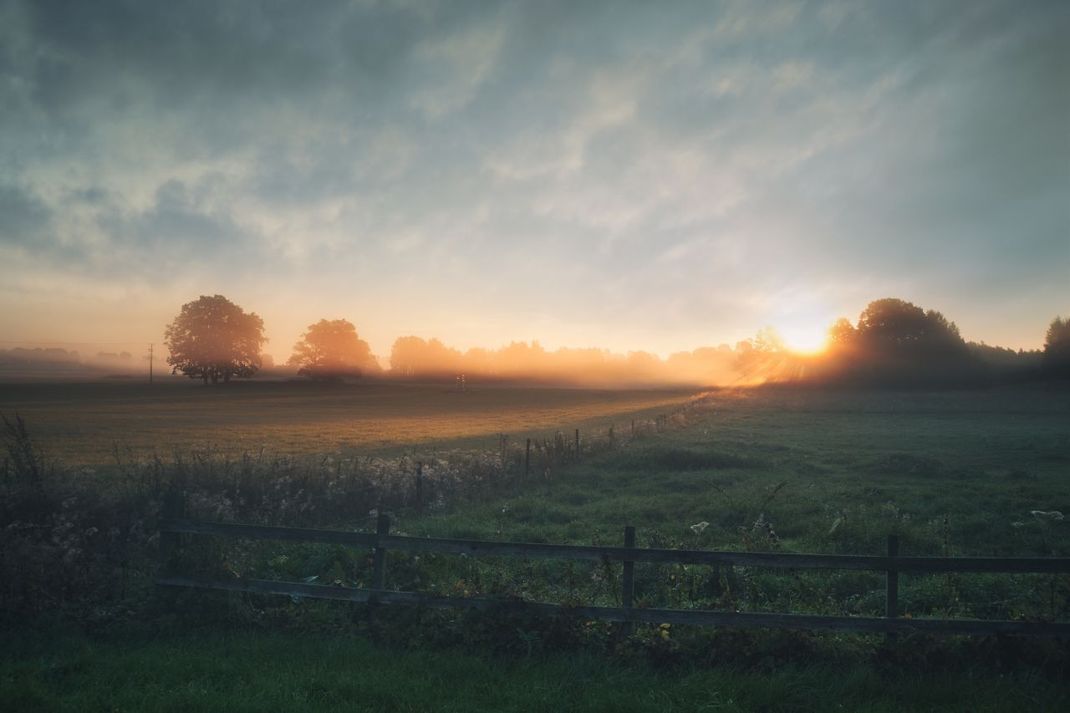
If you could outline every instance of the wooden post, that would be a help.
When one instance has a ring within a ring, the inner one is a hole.
[[[423,485],[422,462],[418,462],[417,465],[415,479],[415,486],[416,504],[418,512],[422,512],[423,508]]]
[[[887,537],[887,557],[893,561],[886,572],[886,618],[896,618],[898,615],[898,570],[894,564],[894,560],[898,555],[898,539],[897,535],[892,534]]]
[[[631,420],[631,438],[634,439],[636,434],[635,425],[635,420],[633,417]]]
[[[623,563],[622,589],[621,602],[623,608],[628,609],[632,608],[633,604],[634,586],[634,561],[626,560]],[[627,525],[624,529],[624,548],[635,548],[635,528]],[[627,628],[630,628],[630,621]]]
[[[173,532],[160,532],[159,539],[160,572],[165,573],[170,571],[181,542],[181,534]],[[182,492],[173,484],[165,493],[161,511],[161,519],[163,524],[171,520],[183,517],[185,513],[185,505]]]
[[[526,446],[525,451],[525,461],[524,470],[525,478],[528,478],[530,473],[530,466],[531,444],[531,438],[527,438]]]
[[[579,460],[580,448],[580,433],[578,427],[574,433],[575,453],[576,459]]]
[[[373,554],[373,562],[372,589],[379,590],[384,589],[386,548],[381,545],[377,539]],[[377,520],[377,527],[376,534],[381,537],[389,534],[390,524],[390,517],[384,513],[380,513]]]

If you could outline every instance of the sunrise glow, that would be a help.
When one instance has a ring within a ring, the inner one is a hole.
[[[778,327],[777,332],[781,338],[785,347],[794,352],[801,354],[816,354],[825,350],[828,341],[827,326],[807,323],[800,323]]]

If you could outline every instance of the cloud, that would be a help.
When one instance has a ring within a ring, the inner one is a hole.
[[[51,219],[51,213],[42,201],[18,186],[0,184],[0,242],[27,247],[32,241],[41,239]]]
[[[1054,312],[1069,248],[1070,155],[1067,32],[1070,12],[1062,3],[676,3],[671,13],[652,3],[489,3],[323,2],[307,7],[255,3],[59,2],[7,2],[0,14],[0,248],[25,270],[105,283],[124,273],[155,282],[164,301],[185,290],[244,289],[299,294],[308,306],[332,300],[360,306],[401,290],[392,318],[413,321],[422,299],[440,302],[445,337],[452,314],[492,311],[481,324],[580,322],[594,341],[617,339],[623,315],[667,350],[734,339],[782,311],[762,295],[820,294],[822,303],[853,315],[876,287],[915,290],[932,306],[961,305],[989,341],[1028,339],[984,318],[1010,293],[1029,294],[1015,313]]]

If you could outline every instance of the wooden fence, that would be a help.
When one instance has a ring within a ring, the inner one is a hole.
[[[268,580],[215,580],[201,577],[160,574],[158,585],[385,604],[408,604],[432,608],[491,609],[515,608],[546,615],[566,613],[587,619],[621,622],[642,622],[753,628],[818,629],[892,633],[923,632],[935,634],[978,635],[1005,634],[1070,638],[1070,623],[965,619],[917,619],[898,616],[898,573],[903,572],[938,573],[984,572],[1070,574],[1070,558],[922,557],[899,556],[897,536],[890,535],[885,556],[831,555],[636,548],[634,527],[625,527],[623,547],[504,542],[390,535],[390,519],[381,513],[374,533],[221,523],[172,518],[161,523],[161,554],[166,568],[182,534],[329,544],[373,548],[373,568],[371,588],[362,589]],[[829,616],[634,607],[633,600],[635,562],[798,569],[874,570],[886,574],[886,608],[884,617]],[[388,551],[445,553],[481,557],[545,558],[623,563],[621,607],[565,606],[512,599],[443,597],[385,589],[386,555]]]

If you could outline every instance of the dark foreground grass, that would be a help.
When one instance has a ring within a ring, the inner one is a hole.
[[[648,666],[583,655],[558,654],[529,658],[494,660],[466,654],[385,649],[356,637],[247,632],[185,633],[156,639],[105,641],[76,637],[42,637],[46,643],[12,642],[0,657],[0,708],[10,711],[467,711],[866,711],[1065,711],[1070,702],[1066,685],[1034,675],[1000,676],[988,673],[882,674],[862,665],[854,668],[793,667],[760,673],[723,669],[657,671]]]

